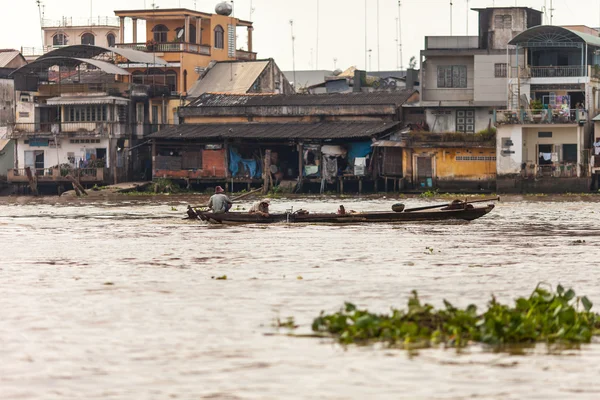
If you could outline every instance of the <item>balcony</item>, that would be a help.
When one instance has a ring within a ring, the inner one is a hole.
[[[255,61],[257,58],[257,53],[253,52],[250,52],[242,50],[236,50],[236,59],[246,61]]]
[[[52,84],[41,84],[38,89],[40,96],[46,96],[51,97],[60,96],[61,94],[96,93],[105,93],[109,95],[125,95],[128,90],[129,92],[129,83],[119,82],[112,83],[98,83]]]
[[[66,183],[70,182],[66,175],[70,175],[81,183],[99,183],[104,182],[105,172],[105,168],[83,168],[79,169],[63,168],[51,168],[35,169],[31,168],[31,172],[36,176],[38,183]],[[7,175],[7,181],[10,183],[27,183],[28,181],[27,173],[25,168],[21,168],[19,169],[9,169]]]
[[[119,122],[41,122],[37,123],[14,123],[9,128],[9,136],[14,139],[33,136],[43,136],[50,137],[54,135],[85,136],[103,137],[112,136],[119,136],[127,134],[127,124]]]
[[[194,43],[176,42],[170,42],[166,43],[158,43],[150,45],[146,43],[134,43],[116,44],[116,48],[130,49],[147,52],[167,53],[170,52],[183,52],[194,53],[209,56],[211,55],[211,47],[207,45],[199,45]]]
[[[551,107],[547,109],[525,110],[497,110],[495,113],[495,119],[496,125],[509,125],[532,124],[576,124],[587,121],[587,114],[585,110],[567,109],[561,109],[560,106]]]
[[[588,66],[575,65],[577,66],[537,66],[519,67],[519,78],[525,79],[536,78],[559,78],[582,77],[588,76]],[[517,78],[517,67],[512,67],[512,76]]]

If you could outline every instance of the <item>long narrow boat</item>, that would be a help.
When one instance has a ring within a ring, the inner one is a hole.
[[[343,215],[332,213],[317,213],[313,214],[291,213],[272,214],[265,216],[255,214],[235,212],[217,214],[210,212],[197,211],[198,218],[204,221],[219,224],[260,224],[283,223],[301,223],[346,224],[411,222],[457,220],[471,221],[486,215],[494,209],[494,205],[490,204],[484,207],[467,207],[456,209],[426,210],[410,212],[378,212],[350,213]]]

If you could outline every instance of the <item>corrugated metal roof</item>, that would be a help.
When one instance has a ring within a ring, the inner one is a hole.
[[[237,123],[215,124],[189,124],[177,125],[152,134],[149,138],[172,139],[222,139],[235,138],[258,139],[340,139],[373,137],[398,128],[400,122],[323,122],[321,123]]]
[[[219,93],[207,93],[200,96],[187,107],[222,107],[245,106],[305,106],[318,105],[322,106],[327,105],[335,106],[340,105],[382,105],[389,104],[402,105],[417,91],[411,90],[399,90],[394,92],[348,93],[314,94],[297,94],[289,95],[267,94],[257,94],[235,95]]]
[[[18,69],[11,74],[24,74],[33,73],[44,70],[56,65],[65,65],[74,67],[82,63],[93,65],[107,73],[115,75],[130,75],[129,72],[113,64],[95,59],[90,59],[67,57],[51,57],[41,58],[41,57],[36,60]]]
[[[48,105],[59,105],[82,104],[110,104],[125,105],[129,104],[129,100],[124,98],[111,96],[62,96],[48,99],[47,102]]]
[[[221,62],[217,63],[208,71],[204,77],[196,82],[190,90],[188,96],[194,98],[206,93],[231,93],[244,94],[248,92],[268,65],[269,61],[249,61],[247,62]]]
[[[71,46],[65,46],[49,52],[39,57],[37,60],[54,57],[79,57],[88,59],[103,54],[111,52],[122,56],[133,63],[142,63],[152,65],[167,65],[168,63],[161,58],[157,57],[152,53],[148,53],[132,49],[127,49],[112,47],[106,47],[94,45],[73,45]]]
[[[541,25],[529,29],[515,36],[509,43],[511,45],[523,44],[527,45],[527,43],[545,42],[552,37],[559,42],[565,42],[586,43],[600,48],[600,37],[595,36],[569,29],[558,26],[545,25]]]
[[[5,52],[0,52],[0,68],[6,67],[10,62],[20,54],[19,51],[3,51]]]

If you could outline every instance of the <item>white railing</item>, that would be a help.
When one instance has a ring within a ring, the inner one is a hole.
[[[552,106],[546,109],[497,110],[495,113],[495,120],[496,124],[569,124],[575,124],[587,120],[587,114],[585,110],[579,109],[571,109],[553,108]]]
[[[62,27],[85,26],[108,26],[117,27],[121,24],[118,17],[99,16],[98,17],[86,18],[80,18],[64,17],[60,20],[42,19],[42,28],[53,27]]]

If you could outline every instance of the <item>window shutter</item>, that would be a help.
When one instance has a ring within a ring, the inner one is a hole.
[[[446,87],[445,82],[445,67],[439,66],[438,65],[437,74],[437,86],[438,88],[442,88]]]
[[[231,58],[235,58],[236,53],[235,46],[235,30],[234,26],[230,24],[229,26],[228,24],[228,56]]]

